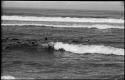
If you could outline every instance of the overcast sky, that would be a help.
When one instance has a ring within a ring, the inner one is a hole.
[[[73,9],[88,10],[111,10],[120,11],[122,10],[123,12],[124,8],[124,3],[119,1],[3,1],[3,5],[2,3],[3,8],[9,8],[7,7],[11,8],[9,7],[14,8],[30,8],[45,9],[43,8],[52,9]]]

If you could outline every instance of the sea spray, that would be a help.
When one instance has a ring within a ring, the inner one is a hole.
[[[74,53],[82,54],[87,53],[93,53],[108,54],[123,55],[124,55],[124,49],[112,47],[111,46],[97,45],[89,45],[75,44],[71,44],[60,42],[55,42],[54,45],[54,47],[56,50],[63,49],[66,51],[68,51]]]

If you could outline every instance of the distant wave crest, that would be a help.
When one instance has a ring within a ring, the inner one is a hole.
[[[124,19],[120,19],[106,18],[86,18],[80,17],[82,18],[70,17],[44,17],[40,16],[42,17],[32,16],[24,16],[12,15],[14,16],[3,15],[2,18],[2,20],[12,20],[27,21],[50,21],[65,22],[83,22],[98,23],[124,23]]]
[[[6,23],[8,24],[3,24],[1,25],[8,26],[17,26],[15,25],[20,26],[27,26],[25,25],[29,26],[27,25],[31,26],[29,25],[40,26],[46,26],[50,27],[48,26],[53,27],[66,27],[77,28],[75,27],[80,28],[93,28],[102,29],[106,29],[115,28],[124,29],[124,26],[120,26],[116,25],[116,26],[111,25],[107,25],[103,24],[105,25],[101,24],[87,25],[60,25],[46,24],[26,24],[28,23],[24,24],[26,23],[20,24],[18,23],[14,24],[10,24]]]
[[[70,44],[61,42],[55,42],[54,45],[54,47],[56,50],[63,49],[66,51],[68,51],[74,53],[82,54],[87,53],[92,53],[107,54],[111,54],[120,55],[124,55],[124,49],[112,47],[111,46],[97,45],[88,45],[76,44],[78,45],[74,44]]]

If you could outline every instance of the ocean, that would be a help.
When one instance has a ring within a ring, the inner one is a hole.
[[[112,11],[93,11],[71,10],[64,10],[34,9],[36,10],[30,9],[4,9],[1,16],[2,22],[2,49],[3,47],[2,54],[2,76],[10,76],[18,79],[124,79],[124,12]],[[48,48],[48,43],[52,43],[52,49]]]

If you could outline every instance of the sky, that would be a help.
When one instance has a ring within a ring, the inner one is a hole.
[[[47,9],[45,8],[50,9],[68,9],[83,10],[108,10],[119,11],[123,11],[124,9],[124,3],[121,1],[3,1],[2,6],[4,8],[21,8],[25,9],[26,8],[31,9],[29,8],[34,9]]]

